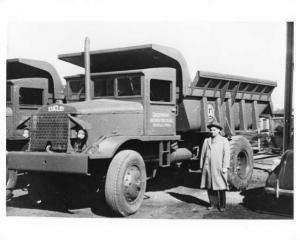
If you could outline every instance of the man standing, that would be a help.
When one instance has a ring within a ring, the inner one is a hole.
[[[226,201],[226,192],[224,192],[228,189],[227,176],[227,171],[230,166],[230,151],[229,144],[228,140],[220,135],[222,128],[218,122],[215,120],[207,126],[210,130],[211,134],[211,137],[204,140],[200,160],[200,167],[202,170],[201,183],[200,188],[206,188],[208,192],[208,195],[210,203],[209,209],[218,208],[221,212],[225,211]]]

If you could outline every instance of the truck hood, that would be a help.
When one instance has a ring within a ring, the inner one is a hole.
[[[95,100],[66,104],[69,106],[73,107],[77,110],[76,113],[81,114],[93,114],[97,113],[98,114],[111,113],[115,114],[116,113],[143,113],[143,106],[141,103],[129,101],[116,100],[112,99],[97,99],[99,100]]]

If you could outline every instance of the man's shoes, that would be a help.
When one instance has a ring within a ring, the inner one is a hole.
[[[209,206],[208,205],[207,210],[212,210],[217,208],[214,206]]]
[[[225,212],[225,207],[224,209],[223,207],[218,210],[221,212]]]

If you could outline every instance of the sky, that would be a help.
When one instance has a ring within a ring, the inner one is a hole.
[[[48,21],[10,22],[7,29],[7,58],[29,58],[47,61],[51,63],[62,77],[79,73],[83,73],[83,69],[57,59],[58,54],[83,51],[85,37],[89,36],[91,43],[91,50],[97,50],[111,48],[124,47],[152,43],[173,47],[179,50],[186,59],[192,80],[198,70],[209,71],[264,79],[277,82],[278,86],[274,91],[272,97],[274,109],[284,108],[284,91],[286,44],[286,23],[278,21],[245,21],[241,22],[235,21],[155,21],[134,21],[130,20],[122,21],[103,20],[101,21]]]

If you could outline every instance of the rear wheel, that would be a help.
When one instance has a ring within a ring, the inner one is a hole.
[[[107,203],[116,214],[123,216],[127,216],[134,213],[138,210],[142,203],[146,187],[146,174],[145,165],[143,159],[140,154],[134,151],[130,150],[124,150],[117,153],[111,162],[107,173],[105,185],[105,198]]]
[[[236,190],[241,190],[245,189],[248,185],[251,179],[253,171],[253,153],[252,148],[249,142],[245,137],[241,136],[233,136],[230,142],[230,169],[228,173],[228,180],[230,188]]]

